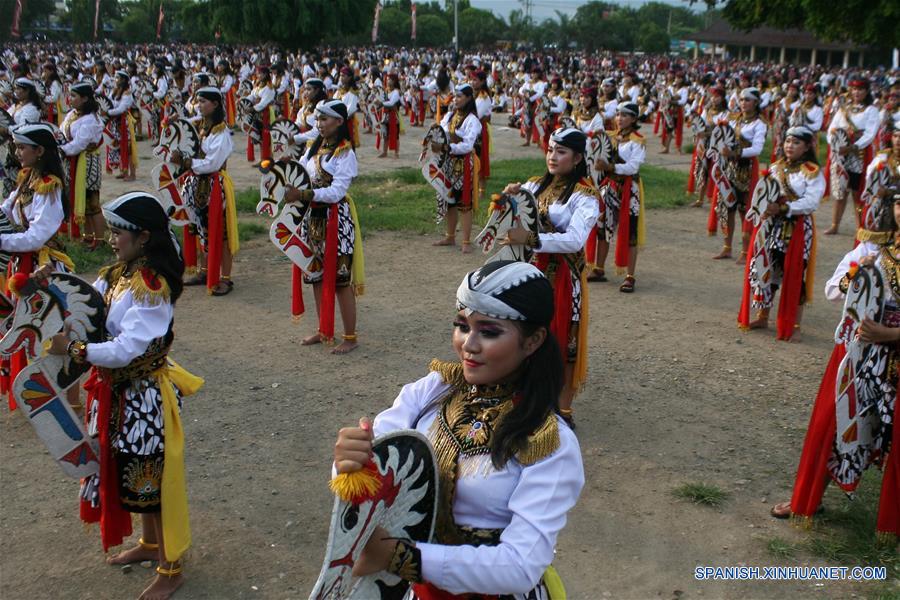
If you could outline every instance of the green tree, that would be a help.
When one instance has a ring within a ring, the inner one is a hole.
[[[379,22],[378,43],[394,45],[409,45],[411,42],[411,13],[393,5],[388,5],[382,11]]]
[[[669,49],[670,39],[668,34],[658,25],[651,21],[641,23],[636,39],[637,45],[637,49],[645,52],[658,53],[666,53]]]
[[[467,48],[484,45],[491,45],[499,39],[503,39],[507,32],[506,23],[489,11],[475,8],[460,9],[458,25],[459,25],[460,46]]]
[[[72,39],[78,42],[93,41],[95,6],[94,0],[66,0],[67,14],[68,23],[72,26]],[[119,14],[117,0],[100,0],[100,7],[97,28],[97,39],[103,39],[104,24],[108,23],[117,18]]]
[[[452,40],[452,31],[445,19],[433,14],[425,14],[427,15],[417,16],[417,45],[422,46],[431,47],[446,46],[450,44]]]
[[[845,0],[841,2],[825,0],[705,0],[710,8],[722,5],[725,18],[734,26],[746,31],[765,25],[780,29],[798,28],[808,30],[818,37],[830,41],[851,41],[884,49],[900,46],[900,3],[895,0]]]
[[[52,15],[55,9],[55,4],[53,0],[29,0],[24,4],[22,14],[20,18],[20,32],[24,34],[32,25],[45,24],[50,15]],[[0,0],[0,40],[8,40],[10,37],[13,13],[15,8],[16,0]]]

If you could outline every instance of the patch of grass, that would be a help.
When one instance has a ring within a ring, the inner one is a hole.
[[[238,223],[238,236],[240,241],[247,241],[253,238],[268,232],[269,228],[262,224],[254,222],[240,221]]]
[[[697,482],[695,483],[686,483],[674,489],[672,493],[679,498],[687,500],[693,503],[707,506],[716,507],[721,506],[731,495],[727,492],[714,485]]]
[[[664,208],[672,208],[686,204],[690,198],[686,193],[688,173],[645,164],[641,168],[640,172],[644,187],[645,199],[645,208],[649,209]]]
[[[896,548],[878,543],[875,535],[878,505],[881,487],[881,474],[875,469],[869,469],[857,490],[856,500],[848,501],[842,492],[830,488],[825,500],[835,499],[835,502],[827,501],[825,513],[817,517],[809,539],[803,545],[804,549],[816,556],[845,565],[882,566],[887,568],[888,580],[900,580],[900,556]]]
[[[115,261],[115,257],[109,245],[105,243],[92,252],[87,250],[84,244],[77,242],[67,242],[65,250],[67,255],[71,258],[74,263],[77,274],[83,274],[96,272],[99,268],[112,263]]]
[[[235,200],[236,208],[239,213],[254,213],[259,200],[259,190],[256,188],[250,188],[244,190],[235,192]]]
[[[776,558],[783,559],[790,558],[794,556],[796,550],[795,546],[780,538],[773,538],[767,542],[767,549],[769,553]]]

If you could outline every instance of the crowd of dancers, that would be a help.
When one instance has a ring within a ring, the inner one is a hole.
[[[746,330],[766,329],[778,295],[776,337],[799,342],[803,305],[815,295],[816,213],[824,197],[834,201],[826,236],[838,233],[847,203],[854,209],[855,241],[825,287],[828,299],[846,302],[842,328],[816,400],[791,501],[773,506],[772,515],[809,522],[818,510],[828,480],[852,494],[868,466],[884,470],[877,529],[881,540],[896,544],[900,528],[900,466],[895,458],[900,300],[900,83],[897,72],[594,54],[501,52],[461,55],[437,51],[359,48],[293,53],[263,48],[44,45],[6,48],[0,70],[3,209],[0,218],[0,250],[10,257],[9,273],[45,280],[51,272],[73,272],[65,244],[83,244],[92,251],[108,241],[118,260],[93,285],[105,297],[107,342],[90,343],[68,330],[54,337],[48,351],[93,366],[84,413],[88,427],[104,444],[100,475],[82,481],[82,518],[100,522],[104,548],[120,544],[131,531],[129,512],[142,513],[143,534],[137,546],[108,558],[111,565],[158,559],[157,576],[141,598],[168,598],[182,583],[181,555],[190,543],[178,414],[181,398],[199,389],[199,380],[168,360],[175,304],[184,285],[204,285],[213,297],[233,292],[232,261],[239,248],[234,188],[227,170],[236,129],[248,134],[243,158],[259,168],[269,191],[257,209],[283,225],[277,246],[292,260],[293,313],[303,312],[302,282],[311,286],[319,319],[317,330],[301,341],[305,347],[333,341],[337,307],[344,331],[332,353],[345,355],[358,347],[356,299],[365,287],[360,219],[348,190],[359,173],[357,153],[372,145],[382,158],[398,157],[403,129],[421,128],[424,182],[435,190],[437,213],[447,230],[433,245],[472,251],[472,230],[492,158],[492,122],[509,126],[545,157],[546,169],[490,198],[489,210],[500,250],[484,267],[466,275],[458,290],[452,342],[460,362],[432,364],[430,375],[405,387],[391,408],[340,432],[334,454],[337,475],[366,471],[374,435],[411,427],[429,436],[437,455],[442,491],[434,539],[422,543],[372,536],[355,570],[358,575],[386,571],[411,582],[415,598],[440,598],[462,592],[531,599],[555,597],[561,584],[550,566],[555,540],[584,483],[572,406],[586,379],[591,284],[607,281],[609,251],[624,294],[637,291],[637,253],[647,238],[641,166],[647,161],[647,135],[660,135],[663,153],[692,153],[687,189],[698,207],[710,205],[705,231],[724,238],[717,260],[734,259],[742,267],[743,292],[737,323]],[[151,179],[150,191],[102,198],[103,173],[128,181]],[[20,353],[4,359],[2,385],[7,392],[26,361]],[[138,160],[137,141],[150,139],[162,164],[150,170]],[[501,232],[498,224],[510,210],[515,216]],[[169,232],[182,227],[180,245]],[[68,401],[79,407],[77,386]]]

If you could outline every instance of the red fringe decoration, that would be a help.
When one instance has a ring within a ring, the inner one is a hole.
[[[537,266],[541,271],[546,272],[552,255],[558,259],[555,277],[552,283],[554,292],[554,315],[550,329],[558,344],[563,361],[565,362],[567,357],[567,347],[572,318],[572,276],[567,263],[561,255],[538,254]]]
[[[751,289],[749,278],[750,265],[755,253],[755,247],[757,234],[759,227],[754,227],[751,233],[750,244],[744,270],[742,297],[738,318],[738,325],[743,329],[748,328],[750,323]]]
[[[807,224],[806,219],[800,218],[795,221],[794,228],[784,259],[782,284],[780,292],[777,321],[777,339],[787,341],[791,339],[793,333],[803,288],[803,276],[804,272],[803,253],[805,228]]]
[[[626,176],[624,179],[619,210],[619,218],[616,236],[615,261],[616,268],[627,268],[628,264],[630,247],[629,243],[630,239],[630,206],[632,182],[632,176]]]
[[[791,510],[794,515],[813,518],[820,504],[828,478],[827,463],[830,457],[836,429],[835,400],[836,380],[840,364],[846,354],[844,344],[836,344],[821,381],[814,405],[800,458],[791,501]]]
[[[224,225],[223,203],[224,199],[220,180],[217,174],[212,174],[212,187],[209,200],[208,221],[208,246],[207,269],[207,290],[211,293],[216,288],[220,281],[221,264],[223,251]]]
[[[291,272],[291,313],[293,317],[299,317],[304,314],[305,310],[302,292],[302,270],[296,265],[292,265]]]
[[[186,270],[188,268],[197,268],[197,238],[191,230],[191,226],[187,225],[183,227],[183,256]]]
[[[886,460],[883,473],[882,487],[879,504],[879,509],[876,526],[876,531],[880,534],[892,534],[900,538],[900,424],[897,419],[900,413],[900,390],[898,390],[893,419],[891,449]]]
[[[87,406],[96,399],[98,403],[98,440],[100,448],[100,485],[99,489],[100,507],[94,508],[84,500],[80,501],[80,518],[86,523],[100,523],[101,542],[105,553],[109,548],[122,544],[124,538],[132,534],[131,515],[122,508],[119,497],[118,480],[116,462],[113,456],[109,429],[112,401],[112,390],[110,384],[99,375],[99,370],[94,368],[84,386],[87,393]]]
[[[323,272],[321,301],[319,319],[319,333],[328,341],[334,339],[336,280],[338,245],[338,205],[329,205],[326,235],[326,242],[323,263]]]
[[[490,176],[490,135],[488,127],[490,121],[489,117],[482,119],[481,147],[480,158],[480,174],[482,179],[488,179]]]

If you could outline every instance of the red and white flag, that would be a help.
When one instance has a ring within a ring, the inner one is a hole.
[[[380,2],[376,3],[372,34],[371,38],[373,45],[377,39],[379,23],[380,15],[382,10],[382,6]]]
[[[100,0],[95,0],[95,13],[94,18],[93,39],[95,40],[97,39],[99,20],[100,4]]]
[[[417,8],[416,3],[411,3],[411,39],[416,41],[417,34],[416,30],[417,26]]]
[[[20,37],[20,20],[23,7],[23,0],[16,0],[15,5],[12,22],[11,31],[11,37],[17,38]]]
[[[156,39],[158,40],[161,38],[162,28],[164,20],[164,14],[163,5],[160,1],[160,5],[157,26]]]

